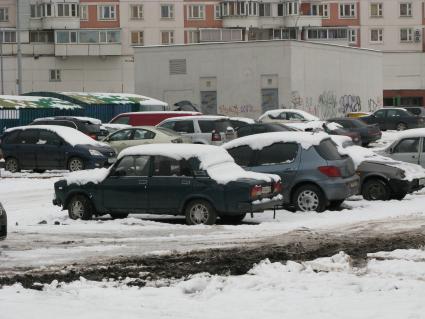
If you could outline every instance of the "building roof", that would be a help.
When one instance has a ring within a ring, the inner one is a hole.
[[[55,98],[48,97],[28,96],[6,95],[0,95],[0,109],[9,109],[32,108],[47,108],[70,109],[80,109],[81,107],[75,104]]]
[[[152,105],[157,105],[168,106],[168,104],[162,101],[148,97],[140,95],[135,94],[115,93],[88,92],[59,92],[57,93],[74,99],[81,102],[88,104],[129,104]]]

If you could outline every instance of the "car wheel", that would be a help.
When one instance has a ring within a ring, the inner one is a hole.
[[[220,218],[224,223],[233,224],[237,224],[239,223],[245,218],[246,214],[246,213],[242,214],[236,215],[231,215],[221,216]]]
[[[407,129],[408,128],[406,124],[402,122],[398,123],[396,126],[396,130],[398,131],[402,131]]]
[[[129,214],[128,213],[118,214],[114,213],[110,213],[111,218],[114,219],[122,219],[127,218]]]
[[[306,185],[298,188],[294,194],[293,199],[293,204],[297,210],[302,211],[312,211],[321,212],[325,210],[326,204],[326,199],[321,190],[317,186],[313,185]]]
[[[68,161],[68,170],[72,172],[75,171],[83,170],[84,169],[84,165],[83,161],[80,158],[74,157]]]
[[[82,195],[75,195],[70,201],[68,204],[68,214],[71,219],[77,220],[78,219],[89,220],[93,217],[94,210],[93,206],[91,202],[86,196]]]
[[[217,217],[216,211],[212,205],[208,202],[204,200],[194,200],[187,205],[185,210],[186,222],[189,225],[194,225],[201,224],[210,225],[215,224]]]
[[[13,173],[18,172],[20,171],[19,162],[14,158],[7,158],[5,162],[5,170],[10,172]]]
[[[391,197],[392,199],[401,200],[408,194],[405,192],[400,192],[398,193],[394,193]]]
[[[328,209],[339,209],[341,205],[344,201],[345,200],[332,200],[334,201],[330,201],[330,203],[328,207],[330,208]]]
[[[391,195],[390,190],[387,184],[383,181],[379,179],[371,179],[366,182],[362,188],[362,196],[367,200],[389,200]]]

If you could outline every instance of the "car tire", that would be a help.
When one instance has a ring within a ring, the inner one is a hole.
[[[74,220],[80,219],[85,220],[90,220],[92,217],[94,213],[94,208],[91,202],[86,196],[82,195],[74,195],[76,196],[72,197],[67,206],[68,212],[69,217]]]
[[[19,172],[20,170],[20,168],[18,160],[14,158],[10,157],[11,158],[7,158],[5,162],[5,170],[10,172],[12,173]]]
[[[123,213],[121,214],[113,213],[108,214],[110,215],[112,219],[124,219],[128,217],[129,213]]]
[[[314,185],[305,185],[298,188],[294,193],[292,202],[295,207],[297,211],[310,211],[323,212],[326,207],[326,198],[321,189]]]
[[[330,203],[328,207],[329,209],[333,209],[334,210],[339,209],[342,204],[345,201],[343,200],[332,200],[334,201],[330,201]]]
[[[375,178],[367,181],[366,181],[362,187],[361,192],[364,199],[369,200],[389,200],[391,195],[390,189],[385,181]]]
[[[408,194],[405,192],[397,192],[399,193],[394,193],[391,197],[391,199],[400,200],[404,199],[404,197]]]
[[[406,123],[401,122],[396,125],[396,130],[399,131],[403,131],[409,128],[408,127],[406,124]]]
[[[242,214],[236,215],[231,215],[221,216],[220,218],[224,223],[229,224],[237,224],[241,222],[246,216],[246,213]]]
[[[84,169],[84,163],[80,158],[76,157],[73,157],[69,159],[67,167],[70,172],[72,172],[82,170]]]
[[[186,205],[185,211],[186,223],[189,225],[199,225],[197,224],[211,225],[215,224],[217,217],[216,211],[212,205],[206,200],[193,200]]]

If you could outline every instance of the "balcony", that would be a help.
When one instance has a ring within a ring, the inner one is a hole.
[[[79,30],[59,30],[55,32],[55,56],[114,56],[121,55],[120,30],[96,30],[83,29]]]

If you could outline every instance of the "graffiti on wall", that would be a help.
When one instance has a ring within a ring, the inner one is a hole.
[[[373,112],[377,110],[378,108],[382,107],[383,103],[382,99],[381,97],[377,97],[375,98],[370,98],[368,101],[368,112]]]
[[[350,112],[357,112],[361,111],[361,100],[359,96],[353,95],[344,95],[342,96],[341,96],[339,101],[340,109],[340,113],[345,114],[349,113]]]
[[[257,117],[260,113],[261,115],[261,107],[259,106],[256,107],[252,105],[248,104],[244,105],[220,105],[218,108],[218,114],[227,116],[244,117]]]

